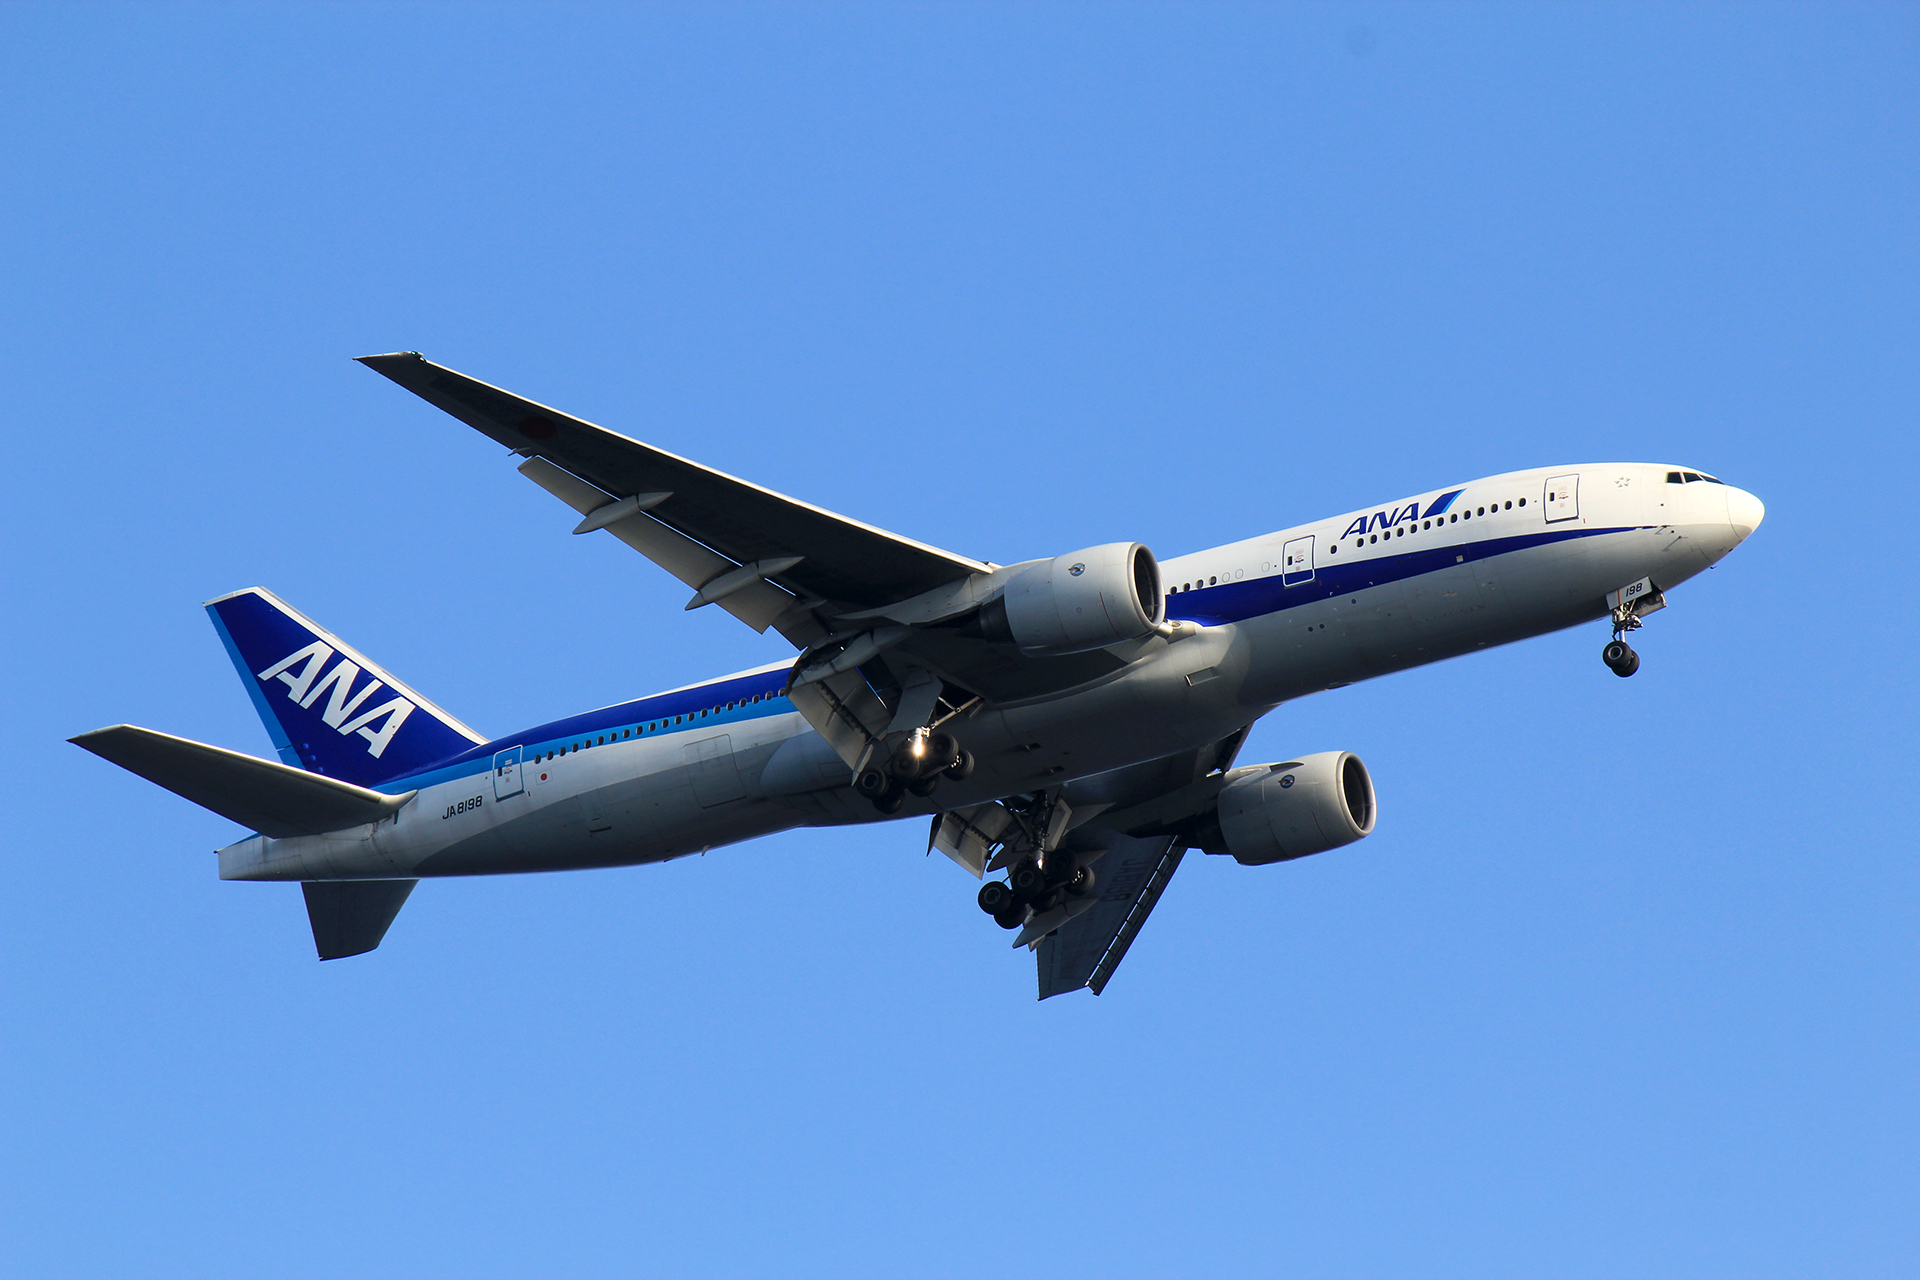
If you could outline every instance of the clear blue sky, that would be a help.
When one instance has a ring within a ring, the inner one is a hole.
[[[0,9],[0,364],[7,398],[4,717],[15,779],[0,894],[0,1271],[18,1276],[1895,1276],[1920,1272],[1913,504],[1920,353],[1920,11],[1911,6],[7,7]],[[922,824],[791,834],[658,868],[424,884],[375,955],[319,965],[295,887],[218,883],[211,853],[235,828],[62,742],[123,719],[265,755],[270,747],[198,604],[235,587],[269,585],[489,733],[784,656],[607,538],[587,538],[493,446],[348,360],[398,348],[429,357],[808,500],[964,553],[1008,562],[1128,537],[1171,555],[1487,473],[1569,461],[1670,460],[1716,472],[1767,501],[1766,526],[1649,623],[1630,682],[1600,666],[1601,624],[1313,698],[1268,717],[1244,758],[1348,747],[1370,762],[1383,798],[1379,833],[1348,850],[1264,870],[1190,858],[1107,993],[1035,1003],[1032,963],[973,907],[973,882],[924,848]]]

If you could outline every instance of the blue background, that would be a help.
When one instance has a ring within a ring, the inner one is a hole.
[[[0,10],[0,372],[7,393],[5,715],[14,784],[0,892],[0,1268],[26,1276],[1912,1275],[1918,1269],[1913,639],[1920,19],[1914,7],[965,7],[7,7]],[[120,720],[272,755],[199,602],[264,583],[488,733],[784,656],[607,537],[588,538],[496,448],[348,359],[402,348],[882,527],[1002,562],[1135,537],[1168,556],[1513,467],[1638,458],[1710,469],[1768,502],[1765,527],[1649,622],[1633,681],[1600,666],[1601,624],[1287,705],[1257,728],[1244,760],[1344,747],[1364,755],[1383,795],[1378,834],[1336,854],[1264,869],[1190,857],[1107,993],[1034,1003],[1032,962],[974,909],[972,881],[924,849],[921,824],[790,834],[657,868],[423,884],[377,954],[319,965],[295,887],[217,883],[211,854],[235,829],[61,741]]]

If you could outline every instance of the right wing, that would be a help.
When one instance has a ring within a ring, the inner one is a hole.
[[[1126,661],[1103,649],[1058,656],[1024,656],[1013,646],[965,634],[951,623],[979,605],[994,588],[1001,566],[946,551],[807,504],[525,399],[407,352],[361,357],[361,362],[525,458],[519,470],[584,516],[575,533],[605,529],[695,590],[687,608],[713,603],[760,631],[772,626],[813,660],[833,660],[835,675],[793,692],[797,706],[851,766],[887,729],[892,711],[873,695],[860,671],[886,651],[885,664],[920,668],[957,687],[949,700],[957,706],[976,694],[990,703],[1026,699],[1080,685],[1122,669]]]
[[[850,611],[885,607],[972,575],[991,572],[994,566],[897,535],[744,481],[494,387],[408,352],[360,357],[362,363],[517,453],[542,460],[597,489],[595,509],[617,501],[666,495],[652,505],[636,506],[631,515],[654,520],[728,559],[730,567],[782,563],[766,577],[802,597],[811,596]]]

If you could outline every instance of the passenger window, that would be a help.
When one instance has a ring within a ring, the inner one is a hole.
[[[1518,505],[1523,508],[1526,505],[1527,499],[1523,497],[1524,498],[1520,499]]]
[[[1514,504],[1510,499],[1504,503],[1504,509],[1511,510]]]

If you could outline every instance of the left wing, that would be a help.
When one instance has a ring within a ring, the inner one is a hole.
[[[1040,1000],[1085,987],[1100,995],[1186,854],[1178,836],[1131,837],[1113,832],[1104,832],[1105,852],[1097,864],[1099,903],[1043,939],[1036,951]]]

